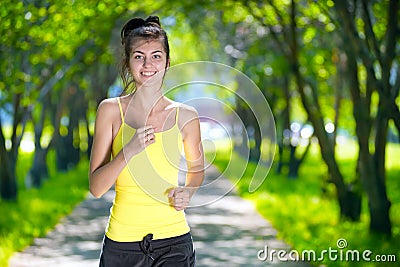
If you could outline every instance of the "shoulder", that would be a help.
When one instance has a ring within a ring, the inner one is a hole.
[[[115,118],[116,115],[119,115],[119,110],[117,98],[108,98],[103,100],[102,100],[98,106],[97,113],[97,117],[108,118]]]
[[[177,107],[179,110],[179,118],[181,118],[186,121],[196,119],[198,119],[198,114],[197,110],[193,107],[185,104],[179,103],[178,103]]]
[[[98,108],[101,109],[107,109],[111,108],[116,105],[118,105],[118,102],[116,97],[114,98],[107,98],[102,100],[99,104]]]
[[[184,140],[189,136],[194,136],[194,134],[199,132],[200,130],[200,123],[199,116],[197,111],[194,107],[184,104],[179,103],[178,107],[179,111],[178,123]]]

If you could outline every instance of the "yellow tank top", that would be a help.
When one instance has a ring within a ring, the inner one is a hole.
[[[141,152],[132,157],[119,175],[116,182],[115,187],[116,194],[110,212],[109,220],[106,230],[107,237],[115,241],[124,242],[141,241],[147,234],[152,233],[155,239],[161,239],[187,234],[190,230],[186,220],[184,211],[176,211],[174,207],[170,206],[168,198],[168,190],[174,187],[178,186],[178,176],[180,160],[182,156],[182,137],[177,123],[179,108],[176,108],[176,120],[173,127],[162,132],[155,133],[155,143],[148,146]],[[122,124],[112,144],[112,157],[116,156],[135,134],[136,130],[127,124],[125,122],[121,105],[119,98],[117,98],[121,116]]]

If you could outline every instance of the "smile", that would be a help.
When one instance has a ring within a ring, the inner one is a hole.
[[[157,72],[158,71],[144,71],[146,72],[141,72],[141,75],[146,77],[150,77],[155,75]]]

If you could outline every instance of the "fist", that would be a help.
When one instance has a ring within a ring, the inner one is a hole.
[[[190,200],[190,189],[185,187],[177,187],[170,189],[168,195],[169,199],[171,206],[172,206],[178,211],[183,210],[188,207]]]

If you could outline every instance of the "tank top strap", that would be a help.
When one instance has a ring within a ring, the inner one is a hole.
[[[179,105],[178,107],[177,105],[176,110],[175,123],[178,124],[179,109]]]
[[[122,107],[120,100],[120,99],[121,98],[117,97],[117,101],[119,106],[120,114],[122,123],[124,123],[124,117]]]

